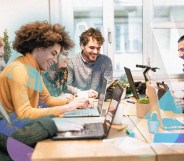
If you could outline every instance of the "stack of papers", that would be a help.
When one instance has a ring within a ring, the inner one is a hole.
[[[136,138],[129,137],[125,136],[127,137],[122,137],[111,139],[106,139],[102,140],[105,142],[109,142],[114,144],[118,146],[118,148],[119,148],[125,152],[132,154],[134,152],[132,151],[137,151],[142,149],[146,149],[150,147],[150,144],[143,142],[143,141]]]

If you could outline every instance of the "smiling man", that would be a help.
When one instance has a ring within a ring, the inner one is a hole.
[[[105,77],[108,81],[112,81],[113,77],[112,67],[112,63],[109,57],[105,56],[107,55],[100,54],[101,47],[104,43],[104,39],[101,33],[98,29],[90,28],[89,29],[82,33],[80,37],[80,46],[82,51],[75,58],[71,58],[68,62],[68,89],[71,93],[81,95],[80,93],[84,92],[85,95],[88,95],[88,97],[96,97],[101,88],[102,84],[103,77]]]
[[[63,50],[67,50],[73,48],[73,43],[68,34],[60,24],[54,24],[52,25],[46,22],[35,22],[24,25],[16,31],[16,35],[15,39],[13,43],[13,48],[22,55],[9,64],[2,72],[0,75],[0,101],[8,114],[15,112],[19,118],[37,118],[43,116],[52,114],[56,116],[59,116],[66,112],[74,110],[77,108],[84,108],[88,106],[89,101],[85,99],[80,100],[76,99],[71,101],[65,98],[61,99],[50,96],[49,92],[43,82],[41,74],[42,71],[46,71],[52,64],[57,63],[57,59],[59,55]],[[48,108],[38,108],[38,102],[41,104],[45,104]]]

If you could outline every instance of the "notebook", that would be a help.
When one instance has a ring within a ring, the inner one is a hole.
[[[83,109],[79,109],[69,112],[64,113],[64,117],[86,117],[86,116],[90,117],[94,117],[101,116],[105,111],[102,110],[102,107],[104,102],[106,90],[107,84],[108,83],[106,78],[103,78],[103,81],[101,90],[99,94],[99,98],[97,107]]]
[[[84,129],[80,131],[72,131],[62,132],[58,132],[56,136],[53,137],[54,140],[66,140],[83,139],[102,139],[107,137],[109,133],[112,123],[118,107],[123,91],[123,90],[122,86],[118,83],[113,93],[112,99],[109,105],[108,111],[106,114],[105,119],[103,123],[87,123],[84,125]]]
[[[161,116],[160,108],[158,102],[157,90],[153,85],[147,84],[147,93],[149,98],[151,109],[152,107],[151,111],[154,112],[156,112],[158,116],[158,120],[160,121],[160,126],[165,130],[175,130],[184,129],[184,124],[176,119],[177,118],[163,118],[162,114]]]
[[[153,143],[157,143],[168,144],[173,144],[171,145],[176,144],[183,144],[184,142],[184,133],[155,133],[154,136]]]
[[[134,97],[137,99],[142,98],[147,96],[144,94],[139,94],[136,89],[133,78],[131,72],[131,70],[129,68],[125,67],[124,66],[125,73],[126,73],[129,84]]]

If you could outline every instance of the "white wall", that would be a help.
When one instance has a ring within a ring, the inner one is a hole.
[[[49,21],[49,0],[0,0],[0,35],[2,38],[4,30],[7,29],[9,34],[8,34],[10,38],[10,41],[13,41],[15,36],[14,32],[18,29],[23,25],[30,22],[37,21],[41,21],[45,20]]]

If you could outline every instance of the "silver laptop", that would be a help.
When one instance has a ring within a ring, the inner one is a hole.
[[[122,97],[123,90],[122,86],[118,83],[113,93],[112,99],[109,105],[108,111],[106,114],[105,118],[104,123],[87,123],[84,125],[84,129],[83,129],[80,131],[72,131],[62,132],[58,132],[56,136],[53,137],[54,140],[66,140],[83,139],[102,139],[107,137],[109,133],[110,129],[119,104],[121,100],[121,95]]]
[[[147,84],[147,91],[150,103],[151,109],[152,112],[156,112],[158,116],[158,120],[160,121],[160,126],[165,130],[175,130],[184,129],[184,124],[183,124],[175,118],[162,118],[163,116],[161,114],[159,105],[158,101],[157,90],[153,85]]]
[[[106,110],[104,112],[102,108],[104,102],[106,90],[107,84],[108,83],[106,78],[103,78],[103,81],[100,93],[99,94],[99,98],[97,107],[83,109],[79,109],[69,112],[64,113],[64,117],[97,117],[103,115],[101,114],[105,114]]]

